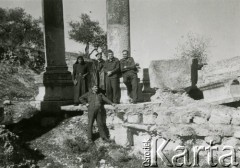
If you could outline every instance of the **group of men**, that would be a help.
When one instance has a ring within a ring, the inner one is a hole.
[[[112,105],[119,104],[121,95],[120,86],[120,77],[123,76],[123,81],[127,88],[129,96],[133,99],[132,103],[137,103],[137,87],[138,83],[137,74],[137,68],[133,58],[129,56],[128,50],[123,50],[123,59],[119,60],[115,58],[112,50],[108,50],[108,58],[105,62],[102,58],[102,56],[100,53],[96,55],[98,60],[94,64],[95,66],[97,81],[93,86],[90,91],[86,93],[79,98],[80,102],[88,107],[88,138],[89,142],[93,142],[93,133],[92,129],[94,121],[96,120],[98,125],[99,131],[100,136],[103,140],[108,141],[109,137],[106,125],[106,112],[104,108],[104,102]],[[106,91],[106,97],[102,92],[98,91],[101,89],[101,91]]]
[[[137,72],[138,70],[136,66],[135,62],[133,58],[129,56],[129,52],[126,50],[122,50],[123,57],[119,62],[119,59],[115,57],[114,58],[114,54],[112,50],[108,50],[108,60],[104,61],[101,54],[97,54],[97,62],[98,80],[98,84],[99,88],[106,91],[106,95],[108,99],[110,99],[113,103],[118,104],[120,103],[121,94],[120,83],[120,77],[123,77],[123,81],[127,88],[128,94],[128,96],[132,99],[132,103],[137,103],[137,99],[138,81]]]

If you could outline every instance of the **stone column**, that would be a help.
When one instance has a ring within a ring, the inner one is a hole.
[[[122,50],[128,50],[130,54],[130,19],[129,4],[129,0],[107,0],[107,37],[108,49],[111,49],[114,53],[114,54],[118,59],[122,58]]]
[[[130,44],[130,21],[129,4],[129,0],[107,0],[107,41],[108,49],[110,49],[114,52],[114,56],[121,60],[122,56],[122,51],[124,50],[128,50],[130,55],[131,55]],[[127,103],[129,102],[129,98],[127,95],[127,91],[126,87],[122,81],[122,78],[120,81],[121,94],[121,98],[120,102],[123,103]]]
[[[61,105],[65,105],[73,103],[73,85],[71,73],[68,70],[65,59],[65,52],[64,31],[63,8],[62,0],[42,0],[43,12],[44,28],[45,48],[46,66],[46,70],[43,75],[43,83],[45,90],[44,100],[41,104],[41,111],[59,111]]]

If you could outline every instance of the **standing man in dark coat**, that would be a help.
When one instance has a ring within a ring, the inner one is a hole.
[[[96,85],[92,87],[91,91],[88,92],[79,98],[80,102],[87,106],[88,108],[88,138],[91,143],[93,134],[92,130],[93,124],[95,120],[96,119],[99,131],[100,137],[104,140],[108,141],[107,127],[106,124],[106,112],[104,108],[104,102],[109,104],[114,105],[114,104],[101,93],[98,92],[98,88]]]
[[[137,68],[135,62],[133,58],[129,56],[129,54],[127,50],[123,50],[123,59],[120,60],[120,65],[123,78],[123,81],[127,88],[128,94],[128,96],[132,99],[132,103],[137,103],[137,98],[138,98],[137,94],[138,88],[138,83]]]
[[[79,104],[79,97],[84,94],[88,91],[87,82],[87,76],[89,73],[88,65],[85,62],[82,56],[79,56],[77,59],[77,60],[73,66],[73,73],[74,91],[74,104],[77,105]]]
[[[120,87],[120,63],[118,59],[114,57],[113,51],[112,50],[108,50],[108,59],[105,63],[103,68],[105,73],[106,73],[106,94],[108,98],[109,99],[115,103],[118,104],[120,103],[121,92]]]

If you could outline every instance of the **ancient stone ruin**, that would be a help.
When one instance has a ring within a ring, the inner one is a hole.
[[[193,68],[192,60],[159,60],[153,61],[148,69],[143,69],[143,79],[139,79],[139,97],[140,99],[138,104],[127,104],[126,89],[122,83],[121,87],[123,104],[116,105],[116,107],[105,105],[107,113],[106,123],[108,127],[111,139],[118,145],[132,147],[135,154],[139,153],[143,156],[143,141],[147,141],[155,138],[171,140],[165,151],[173,152],[178,145],[183,145],[189,147],[196,145],[200,145],[206,147],[212,143],[221,147],[225,145],[230,145],[237,148],[240,144],[240,112],[238,108],[223,106],[233,103],[237,106],[240,99],[240,87],[238,78],[240,58],[236,57],[232,59],[203,66],[201,70]],[[43,82],[40,88],[40,94],[33,103],[40,113],[50,115],[67,114],[73,112],[87,112],[87,107],[82,105],[78,106],[73,106],[73,86],[71,74],[68,68],[71,63],[67,64],[65,58],[63,12],[62,0],[43,0],[43,4],[46,57],[46,70],[43,75]],[[129,7],[129,0],[107,0],[107,9],[108,45],[115,53],[118,58],[124,48],[130,50],[130,30]],[[196,90],[203,94],[194,100],[190,94],[192,90]],[[54,118],[42,118],[43,123],[53,122]],[[59,133],[54,139],[60,141],[63,139]],[[4,110],[0,108],[0,116],[4,116]],[[206,156],[207,152],[202,152],[200,156]],[[197,76],[193,76],[193,69]],[[220,151],[219,156],[224,152]]]

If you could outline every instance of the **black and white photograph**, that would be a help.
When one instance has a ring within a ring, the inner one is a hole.
[[[234,168],[240,167],[240,0],[0,0],[0,168],[135,168],[154,167],[163,168],[178,167],[189,168],[193,167],[206,168],[214,167],[221,168],[225,167]]]

